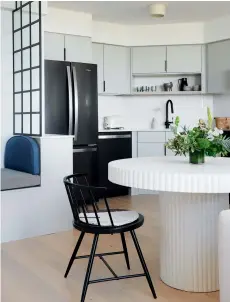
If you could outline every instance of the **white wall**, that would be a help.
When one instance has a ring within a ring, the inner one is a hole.
[[[48,7],[48,13],[46,17],[45,15],[44,22],[44,30],[50,32],[54,32],[58,33],[85,36],[91,37],[92,35],[92,15],[90,14],[59,9]]]
[[[63,182],[63,177],[72,173],[73,162],[72,151],[72,137],[67,137],[59,138],[55,137],[45,137],[40,139],[41,161],[41,187],[35,188],[30,188],[6,191],[1,192],[1,241],[4,242],[58,232],[70,229],[72,228],[72,215],[69,203]]]
[[[230,15],[227,15],[227,16],[216,19],[205,23],[204,26],[204,33],[205,43],[212,42],[220,40],[229,39],[230,37]]]
[[[183,23],[167,24],[134,26],[129,26],[129,36],[130,40],[129,45],[133,46],[146,45],[163,45],[186,44],[200,44],[204,43],[204,33],[203,29],[204,25],[201,21],[200,23]]]
[[[13,133],[13,76],[12,53],[12,11],[2,10],[1,8],[1,166],[3,166],[4,151],[6,142]]]
[[[94,42],[123,45],[143,45],[182,44],[199,44],[204,42],[203,23],[164,24],[160,25],[142,26],[123,25],[114,23],[93,21],[92,19],[92,15],[84,13],[58,9],[56,8],[48,7],[48,13],[45,18],[44,31],[85,36],[90,36]]]
[[[180,23],[151,25],[125,25],[113,23],[96,21],[92,19],[92,15],[87,13],[77,12],[48,7],[48,14],[45,19],[45,31],[56,32],[67,34],[79,35],[92,37],[92,41],[97,42],[130,46],[139,45],[159,45],[182,44],[200,44],[230,38],[230,15],[225,16],[208,22]]]
[[[124,124],[125,128],[142,130],[150,128],[153,117],[157,119],[156,128],[164,128],[165,116],[165,106],[168,99],[172,99],[174,106],[174,116],[180,115],[181,124],[184,125],[191,126],[197,124],[199,118],[207,119],[207,107],[208,105],[213,112],[213,96],[185,96],[175,95],[173,96],[131,96],[124,97],[118,96],[114,97],[104,96],[99,96],[99,129],[103,129],[103,116],[117,115],[121,116]]]
[[[110,23],[93,21],[92,26],[92,40],[95,42],[124,45],[129,46],[154,45],[186,44],[197,44],[204,43],[203,27],[203,23],[193,23],[173,24],[169,24],[142,26],[132,26]]]
[[[105,22],[101,22],[93,21],[92,24],[92,41],[95,42],[113,44],[129,46],[130,44],[131,37],[130,36],[130,28],[127,26],[119,24]]]

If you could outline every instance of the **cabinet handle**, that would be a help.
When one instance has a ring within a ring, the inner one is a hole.
[[[166,156],[167,155],[166,152],[166,146],[164,146],[164,155]]]
[[[103,81],[103,92],[105,92],[105,81]]]
[[[127,134],[128,135],[99,135],[98,138],[101,139],[118,139],[127,138],[131,138],[131,135]]]
[[[64,48],[64,61],[66,61],[66,48]]]
[[[165,60],[165,71],[167,71],[167,60]]]

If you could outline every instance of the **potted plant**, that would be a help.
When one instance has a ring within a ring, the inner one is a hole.
[[[226,155],[230,150],[230,138],[228,138],[223,135],[223,131],[217,128],[213,128],[213,120],[209,107],[207,110],[208,119],[206,124],[201,118],[197,126],[191,129],[190,129],[185,126],[181,128],[182,130],[180,133],[179,128],[179,124],[180,120],[178,116],[176,117],[174,125],[171,126],[171,129],[175,135],[173,139],[171,139],[166,143],[166,147],[176,153],[174,155],[185,155],[189,154],[189,162],[193,164],[203,164],[205,161],[205,155],[208,156]]]

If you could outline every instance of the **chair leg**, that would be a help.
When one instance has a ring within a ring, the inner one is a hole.
[[[81,232],[80,236],[75,247],[75,248],[71,257],[65,273],[64,277],[67,278],[68,274],[75,259],[77,253],[80,247],[82,241],[85,234],[84,232]]]
[[[81,298],[81,302],[84,302],[85,300],[86,295],[89,283],[89,281],[92,269],[94,259],[97,245],[99,236],[99,234],[95,234],[93,242],[89,259],[88,265],[84,282],[82,294]]]
[[[125,238],[125,234],[123,233],[121,233],[121,237],[123,248],[124,253],[127,266],[128,270],[130,270],[130,265],[128,253],[126,242]]]
[[[139,244],[134,230],[133,230],[131,231],[130,232],[135,246],[141,263],[145,274],[150,288],[154,298],[156,299],[157,298],[155,290],[152,282],[151,277],[150,275],[146,264],[144,258]]]

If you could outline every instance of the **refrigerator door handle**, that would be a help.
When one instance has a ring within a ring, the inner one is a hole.
[[[69,109],[69,116],[68,133],[70,135],[72,135],[73,129],[73,99],[72,88],[72,84],[71,75],[70,66],[68,66],[66,67],[67,71],[67,75],[68,87],[68,93]]]
[[[77,139],[78,127],[78,95],[77,78],[77,74],[76,69],[73,65],[73,77],[74,93],[74,105],[75,103],[74,107],[75,115],[74,113],[75,117],[75,124],[74,128],[75,126],[74,132],[75,140]]]

